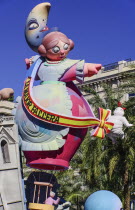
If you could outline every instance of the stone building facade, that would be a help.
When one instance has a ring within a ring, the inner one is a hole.
[[[14,108],[14,103],[6,101],[0,101],[0,210],[25,210],[24,203],[22,181],[21,175],[20,160],[19,152],[18,137],[17,127],[14,121],[14,118],[11,113],[13,108]]]
[[[104,92],[101,86],[102,81],[103,82],[108,83],[113,87],[111,88],[118,88],[119,85],[123,82],[122,79],[122,73],[130,72],[135,71],[135,61],[131,61],[131,59],[126,59],[128,60],[125,60],[117,62],[107,65],[106,65],[100,70],[98,74],[93,76],[89,78],[85,78],[84,83],[82,84],[77,84],[78,88],[81,89],[84,87],[88,87],[93,89],[97,92],[98,92],[101,98],[104,98]],[[86,99],[90,99],[91,97],[91,95],[87,93],[87,94],[84,92],[82,92]],[[125,94],[123,98],[123,102],[124,101],[128,100],[129,96],[128,94]]]

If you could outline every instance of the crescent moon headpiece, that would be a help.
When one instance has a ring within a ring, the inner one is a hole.
[[[50,3],[46,2],[47,3],[42,3],[35,6],[31,11],[28,16],[27,21],[26,19],[25,32],[25,37],[28,44],[33,51],[38,52],[38,50],[37,50],[39,46],[42,42],[42,40],[47,33],[53,31],[58,31],[58,28],[56,27],[49,29],[47,26],[47,21],[51,5]]]

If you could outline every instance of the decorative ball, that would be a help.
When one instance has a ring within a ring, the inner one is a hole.
[[[122,203],[118,196],[110,191],[105,190],[101,190],[96,192],[95,192],[88,197],[85,203],[85,210],[120,210],[122,207]]]

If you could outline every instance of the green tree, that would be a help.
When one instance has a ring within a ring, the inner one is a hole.
[[[101,140],[90,138],[89,141],[84,141],[84,145],[82,145],[83,149],[83,161],[82,168],[85,168],[86,176],[87,180],[86,181],[91,187],[94,191],[104,189],[112,191],[118,195],[122,199],[124,206],[124,210],[130,210],[130,196],[134,189],[135,167],[134,169],[135,159],[135,145],[134,141],[135,135],[135,131],[134,127],[130,128],[127,128],[124,130],[125,134],[125,139],[117,139],[117,144],[112,144],[111,140],[107,137],[103,140]],[[91,93],[93,96],[90,100],[90,102],[96,111],[98,107],[108,108],[113,111],[117,106],[118,101],[122,98],[124,93],[135,93],[135,87],[134,82],[135,74],[126,74],[128,75],[123,75],[123,79],[124,83],[116,89],[112,89],[111,85],[102,84],[104,91],[104,99],[100,98],[99,94],[92,90]],[[125,116],[130,122],[135,124],[135,98],[131,98],[122,105],[127,108],[125,112]]]

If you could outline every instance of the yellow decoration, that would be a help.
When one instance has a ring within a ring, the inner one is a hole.
[[[32,210],[54,210],[54,206],[46,204],[33,203],[29,203],[29,209]]]

